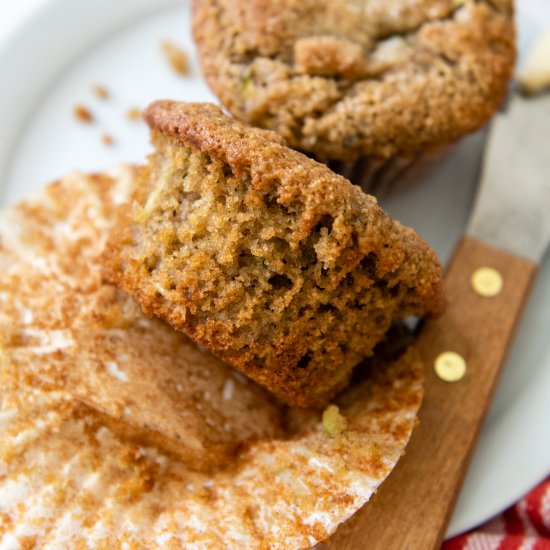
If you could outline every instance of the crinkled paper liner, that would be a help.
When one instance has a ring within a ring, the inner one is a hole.
[[[38,197],[0,215],[0,388],[0,548],[180,548],[302,548],[316,545],[367,502],[401,456],[412,432],[422,395],[422,367],[411,349],[395,364],[373,370],[368,379],[348,390],[339,400],[340,410],[348,420],[344,433],[330,437],[324,430],[319,414],[294,413],[296,428],[288,438],[250,442],[231,465],[208,474],[194,472],[161,448],[139,446],[110,430],[92,408],[72,398],[67,391],[50,386],[28,372],[38,369],[43,359],[51,355],[77,351],[87,331],[39,322],[42,294],[39,287],[31,296],[19,296],[16,282],[32,275],[46,278],[60,303],[73,292],[85,301],[87,290],[78,285],[83,273],[56,275],[51,268],[51,259],[64,257],[78,235],[80,253],[84,255],[102,244],[111,223],[101,205],[124,202],[132,187],[128,171],[120,172],[107,193],[95,180],[78,174],[64,179]],[[91,213],[76,232],[66,222],[76,205]],[[41,246],[41,234],[47,234],[56,243],[54,248]],[[89,270],[100,269],[96,255],[90,253]],[[89,334],[98,328],[90,325]]]

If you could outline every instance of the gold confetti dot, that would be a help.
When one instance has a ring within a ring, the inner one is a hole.
[[[488,267],[481,267],[474,271],[471,277],[471,285],[474,291],[480,296],[489,298],[497,296],[502,291],[503,285],[503,279],[500,273],[496,269]]]
[[[440,354],[436,359],[434,363],[434,368],[436,373],[439,378],[447,382],[455,382],[463,378],[466,372],[467,367],[466,362],[462,356],[455,352],[451,351],[447,351]]]

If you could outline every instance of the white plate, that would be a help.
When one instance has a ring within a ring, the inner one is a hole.
[[[214,100],[201,77],[190,34],[189,2],[169,0],[97,0],[92,3],[81,0],[50,0],[34,12],[0,46],[0,119],[2,126],[0,145],[0,199],[3,205],[11,204],[29,192],[74,169],[99,170],[115,163],[141,161],[149,148],[147,130],[142,123],[129,121],[124,115],[131,106],[144,106],[153,99]],[[550,322],[550,262],[548,258],[543,266],[530,303],[451,523],[448,534],[454,534],[477,525],[516,500],[550,472],[550,344],[548,337]],[[464,141],[429,178],[383,204],[393,216],[414,227],[430,241],[444,259],[448,258],[465,225],[473,196],[484,136],[478,134]],[[173,74],[160,51],[159,42],[167,38],[181,44],[191,57],[192,76],[186,78]],[[71,110],[77,102],[89,106],[97,119],[91,126],[76,122]],[[100,101],[89,91],[93,83],[104,83],[113,96],[107,101]],[[100,139],[103,132],[109,132],[115,139],[114,147],[106,147]],[[532,29],[522,16],[520,22],[527,38],[532,37]]]

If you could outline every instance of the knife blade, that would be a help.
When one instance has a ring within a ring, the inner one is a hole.
[[[518,96],[512,100],[506,113],[497,115],[490,129],[482,171],[481,182],[473,212],[466,233],[487,244],[539,263],[550,241],[550,95],[534,99],[525,99]]]

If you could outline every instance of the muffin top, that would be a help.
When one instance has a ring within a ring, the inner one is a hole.
[[[363,156],[385,159],[395,155],[410,157],[439,148],[478,128],[487,121],[502,102],[515,60],[515,38],[512,0],[367,0],[282,0],[278,2],[262,0],[194,0],[194,35],[207,81],[223,103],[235,116],[252,124],[280,132],[291,146],[310,153],[319,159],[353,161]]]

